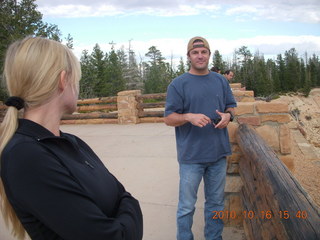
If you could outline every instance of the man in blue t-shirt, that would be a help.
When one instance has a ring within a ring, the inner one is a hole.
[[[233,120],[234,110],[236,103],[229,85],[222,75],[208,70],[208,64],[211,54],[209,45],[206,39],[199,37],[194,37],[189,41],[187,49],[187,55],[191,65],[189,72],[185,73],[174,79],[168,87],[164,120],[167,125],[175,127],[178,160],[179,164],[180,183],[179,186],[179,201],[177,213],[177,240],[193,240],[193,234],[191,230],[197,197],[198,188],[202,178],[204,179],[205,200],[205,236],[206,240],[217,239],[222,239],[223,223],[221,219],[213,219],[213,211],[222,211],[224,208],[224,189],[226,178],[226,156],[231,154],[231,151],[227,129],[228,123]]]

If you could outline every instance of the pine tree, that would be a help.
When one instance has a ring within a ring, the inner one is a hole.
[[[222,56],[218,50],[215,50],[212,58],[213,61],[212,64],[213,67],[216,67],[222,70],[226,70],[228,69],[224,69],[224,63],[222,57]]]
[[[268,81],[266,66],[266,64],[264,58],[264,57],[259,55],[259,52],[257,52],[254,57],[253,61],[254,69],[254,78],[255,86],[254,90],[256,95],[259,96],[266,96],[270,95],[272,90],[271,81]]]
[[[299,87],[300,77],[299,67],[300,63],[299,62],[297,53],[295,49],[293,48],[289,49],[291,50],[285,52],[285,65],[286,63],[284,78],[286,86],[285,85],[285,90],[290,91],[297,91]]]
[[[320,86],[320,66],[319,57],[314,54],[313,53],[312,59],[311,57],[309,61],[310,69],[310,77],[311,85],[312,87],[319,86]]]
[[[300,59],[300,65],[299,63],[300,67],[299,72],[300,72],[300,76],[299,81],[300,79],[299,85],[299,89],[304,89],[304,88],[306,84],[306,69],[303,59]]]
[[[178,64],[176,73],[178,76],[186,72],[186,67],[182,57],[180,57],[179,66]]]
[[[277,57],[277,63],[279,76],[280,88],[281,91],[285,91],[287,90],[286,87],[287,85],[285,81],[285,62],[283,58],[282,59],[282,54],[279,54]]]
[[[73,38],[69,33],[68,36],[64,39],[67,41],[66,46],[71,49],[73,49]]]
[[[145,65],[146,67],[146,73],[144,83],[144,87],[145,93],[158,93],[165,92],[168,84],[171,80],[170,67],[164,62],[165,58],[163,57],[162,56],[161,52],[154,46],[153,46],[149,48],[149,52],[144,55],[152,59]]]
[[[247,86],[251,89],[257,88],[256,87],[255,81],[252,77],[253,72],[252,69],[253,62],[252,61],[252,55],[250,51],[247,46],[242,46],[242,47],[235,51],[234,55],[236,60],[236,65],[239,65],[236,67],[234,67],[236,72],[236,77],[242,79],[241,83],[245,86]]]
[[[311,89],[311,77],[310,66],[307,65],[305,79],[305,83],[303,88],[303,92],[306,97],[308,96]]]
[[[93,89],[96,97],[100,97],[109,96],[110,94],[110,89],[111,83],[107,80],[109,80],[106,74],[107,58],[107,54],[106,56],[97,43],[93,48],[93,52],[91,53],[90,64],[92,68],[93,82],[92,81],[93,87]]]
[[[91,98],[95,97],[95,93],[93,88],[94,86],[95,80],[95,76],[93,73],[93,66],[91,60],[91,56],[89,55],[87,50],[83,50],[80,60],[81,64],[82,76],[80,82],[80,87],[79,98],[82,99]]]
[[[107,90],[108,94],[105,96],[113,96],[117,95],[118,92],[125,90],[125,80],[123,76],[123,73],[121,63],[117,54],[114,49],[112,49],[108,56],[108,63],[106,69],[106,74],[108,85],[111,88]]]
[[[278,69],[276,64],[273,60],[269,59],[267,61],[267,69],[268,73],[267,73],[269,82],[272,82],[273,89],[272,93],[280,92],[281,88],[280,80],[279,75]]]
[[[36,0],[23,0],[19,1],[7,0],[2,0],[0,6],[0,72],[3,72],[4,57],[6,50],[11,43],[16,40],[21,39],[29,35],[46,37],[54,40],[61,41],[60,37],[61,33],[57,26],[53,24],[49,24],[42,21],[42,15],[37,9],[37,5],[35,4]],[[2,85],[0,88],[0,99],[4,99],[8,96]],[[0,75],[0,81],[2,84],[2,75]]]

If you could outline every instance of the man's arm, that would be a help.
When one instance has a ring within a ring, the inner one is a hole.
[[[203,114],[199,114],[189,113],[181,114],[173,112],[174,113],[169,114],[168,116],[164,117],[164,121],[166,125],[171,126],[177,127],[183,125],[188,122],[189,122],[194,125],[199,127],[203,127],[210,123],[212,123],[211,122],[210,118]]]

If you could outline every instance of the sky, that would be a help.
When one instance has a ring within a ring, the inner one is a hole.
[[[43,21],[49,23],[57,25],[63,34],[61,38],[66,38],[69,33],[73,37],[74,52],[80,58],[83,49],[91,53],[95,44],[99,44],[102,51],[109,52],[112,44],[116,50],[123,47],[125,51],[133,50],[136,54],[138,61],[149,61],[145,55],[151,46],[155,46],[168,61],[172,60],[176,63],[182,56],[185,60],[187,44],[190,39],[195,36],[202,36],[208,40],[212,53],[217,49],[226,61],[231,61],[234,51],[246,45],[252,54],[258,52],[268,58],[275,59],[278,54],[282,54],[294,47],[300,56],[304,57],[306,51],[309,57],[313,54],[320,55],[320,0],[225,0],[221,1],[211,0],[87,0],[37,0],[38,9],[43,15]]]

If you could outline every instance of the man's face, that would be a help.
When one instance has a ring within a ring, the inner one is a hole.
[[[191,64],[191,70],[198,72],[207,71],[208,69],[208,65],[210,56],[210,52],[207,48],[203,47],[197,47],[199,48],[192,49],[189,53],[188,58]]]
[[[234,73],[230,71],[231,72],[227,75],[226,76],[227,80],[230,81],[233,79],[234,75]]]

